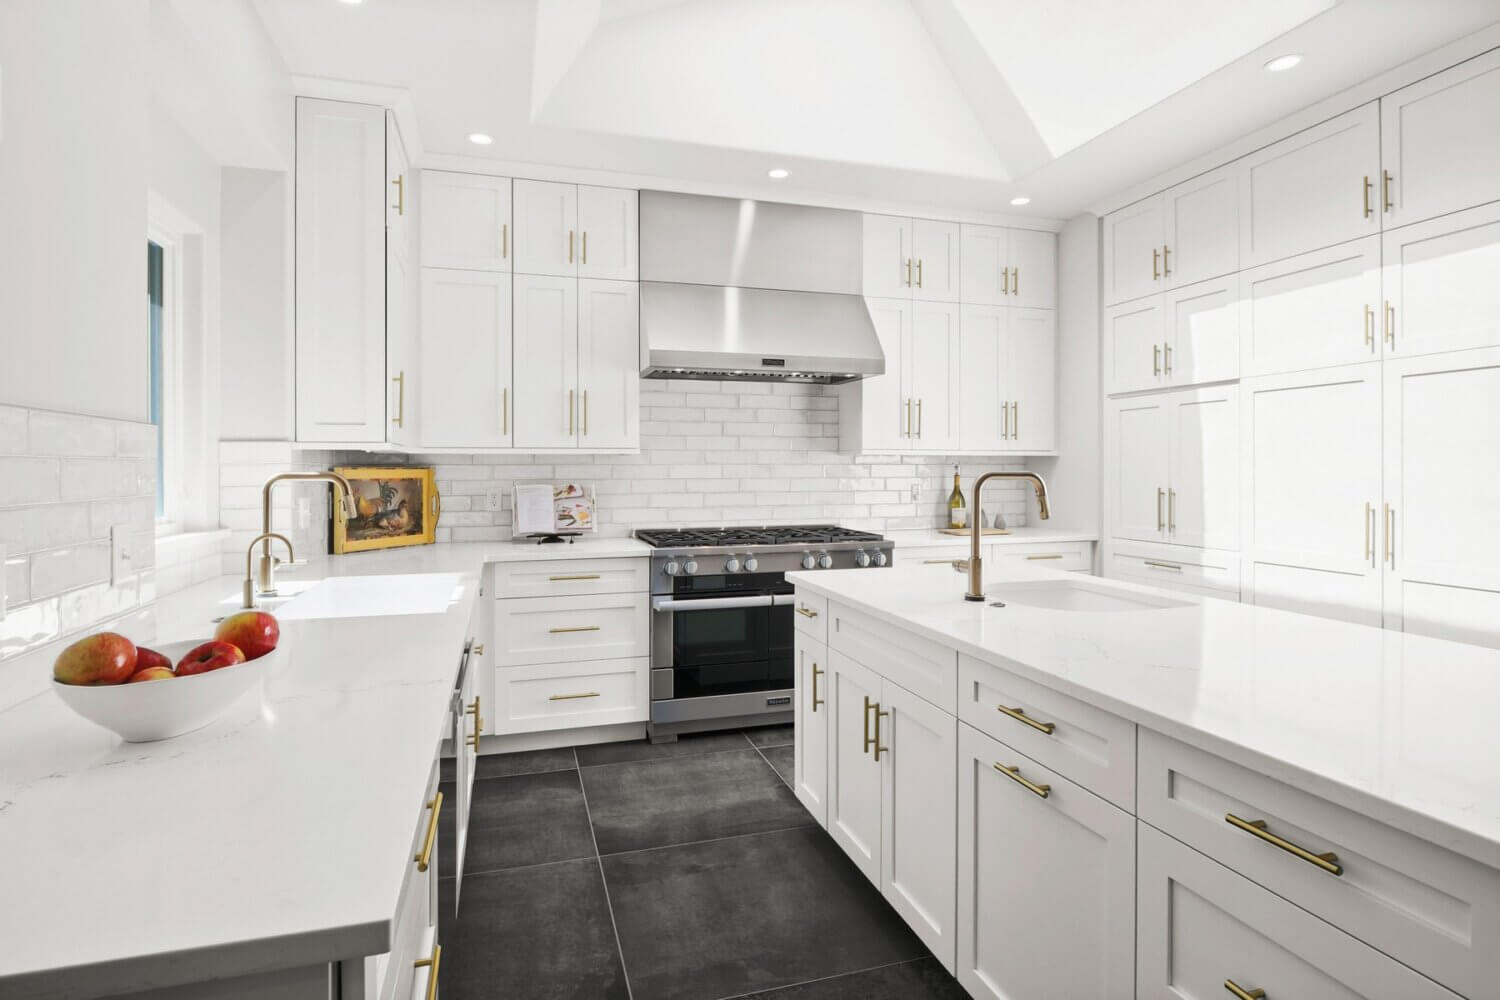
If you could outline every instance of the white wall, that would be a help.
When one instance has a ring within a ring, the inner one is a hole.
[[[225,439],[291,439],[293,431],[293,327],[291,223],[290,209],[292,185],[288,172],[227,168],[223,172],[222,233],[223,304],[220,378],[221,436]]]
[[[137,420],[146,419],[148,350],[144,313],[147,147],[149,135],[145,79],[148,48],[147,0],[8,0],[0,6],[0,69],[4,82],[0,122],[0,360],[0,403]]]

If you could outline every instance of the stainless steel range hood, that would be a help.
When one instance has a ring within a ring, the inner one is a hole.
[[[642,376],[653,378],[793,381],[836,384],[885,373],[884,356],[860,291],[862,280],[862,217],[858,213],[793,205],[650,191],[640,192],[640,269]]]

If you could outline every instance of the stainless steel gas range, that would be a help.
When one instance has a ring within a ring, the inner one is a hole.
[[[655,548],[651,561],[651,712],[648,731],[653,742],[673,742],[680,733],[790,722],[793,714],[793,587],[784,578],[787,571],[890,566],[895,545],[876,534],[827,525],[700,529],[653,529],[636,531],[636,537]]]

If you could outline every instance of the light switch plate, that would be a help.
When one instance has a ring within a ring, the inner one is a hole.
[[[115,524],[110,528],[111,582],[112,586],[119,586],[126,582],[135,572],[135,559],[131,547],[132,538],[128,524]]]

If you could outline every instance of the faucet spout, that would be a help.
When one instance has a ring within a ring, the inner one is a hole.
[[[256,537],[250,542],[246,553],[246,572],[243,587],[243,608],[248,609],[255,607],[255,587],[252,572],[252,558],[255,546],[263,541],[269,550],[270,541],[274,539],[282,542],[286,548],[290,561],[295,559],[294,551],[290,540],[279,533],[268,532]]]
[[[979,477],[975,482],[973,503],[976,513],[981,509],[981,491],[986,482],[992,479],[1017,479],[1029,481],[1033,486],[1038,503],[1039,519],[1046,520],[1051,517],[1046,482],[1037,474],[1030,472],[990,472]],[[968,563],[969,585],[965,597],[966,601],[981,602],[985,599],[982,587],[982,559],[980,555],[982,520],[977,516],[972,519],[970,557]]]
[[[262,535],[255,540],[263,544],[256,581],[257,588],[260,594],[273,593],[275,588],[274,577],[276,561],[271,552],[271,540],[273,536],[271,521],[271,505],[273,488],[277,483],[285,481],[325,481],[331,483],[335,497],[346,519],[351,519],[357,516],[353,487],[343,475],[331,471],[302,473],[294,472],[281,473],[267,480],[262,490]]]

